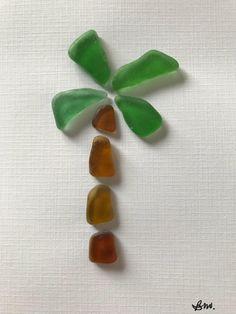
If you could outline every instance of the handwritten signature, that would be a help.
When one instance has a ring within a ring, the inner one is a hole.
[[[210,303],[209,304],[204,302],[203,304],[202,300],[199,300],[196,305],[192,304],[192,306],[194,310],[195,311],[206,310],[208,309],[215,310],[215,309],[212,302]]]

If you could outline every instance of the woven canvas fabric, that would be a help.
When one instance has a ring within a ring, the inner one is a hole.
[[[26,0],[0,0],[0,117],[1,123],[0,202],[0,314],[119,314],[189,314],[194,312],[192,306],[200,300],[214,305],[216,314],[234,314],[236,305],[236,195],[235,190],[236,168],[235,164],[236,112],[235,100],[236,68],[236,2],[232,0],[103,0],[50,0],[46,1]],[[144,98],[154,105],[164,118],[164,127],[157,141],[146,142],[138,138],[128,129],[121,115],[117,113],[120,135],[111,139],[118,163],[119,177],[112,182],[118,219],[112,229],[118,240],[120,259],[118,265],[107,268],[88,262],[88,240],[97,229],[87,224],[85,214],[87,192],[99,181],[88,174],[88,159],[92,138],[99,133],[88,123],[84,125],[79,134],[73,137],[66,136],[56,128],[50,104],[52,97],[59,91],[81,87],[100,88],[67,57],[67,49],[74,39],[88,29],[95,29],[104,40],[112,66],[116,68],[135,59],[149,49],[160,50],[176,58],[182,67],[178,79],[161,83],[156,89],[140,90],[137,95]]]

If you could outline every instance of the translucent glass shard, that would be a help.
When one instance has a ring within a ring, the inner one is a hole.
[[[94,138],[92,145],[91,152],[90,151],[89,166],[90,174],[96,177],[110,177],[115,175],[115,167],[112,154],[112,148],[110,142],[108,138],[103,136],[98,136]]]
[[[125,65],[118,69],[114,76],[112,80],[112,86],[114,90],[118,91],[136,86],[148,80],[153,79],[161,75],[169,73],[175,71],[180,67],[177,61],[171,57],[159,51],[154,50],[150,50],[136,60],[130,63]]]
[[[70,47],[68,52],[71,59],[82,67],[86,72],[90,74],[97,83],[103,86],[108,82],[111,75],[111,71],[108,62],[106,54],[103,47],[102,42],[94,30],[90,30],[82,35],[72,43]]]
[[[112,197],[111,190],[108,186],[104,185],[97,185],[93,189],[92,188],[88,194],[87,201],[87,210],[86,214],[87,218],[87,222],[92,225],[97,224],[105,223],[111,221],[113,218]]]
[[[115,242],[115,238],[112,232],[98,232],[93,235],[90,239],[89,246],[89,258],[91,262],[108,264],[113,263],[117,260],[117,255]]]
[[[55,95],[52,101],[52,107],[57,127],[60,129],[64,129],[70,121],[76,117],[76,116],[89,107],[103,101],[108,100],[107,95],[105,92],[92,89],[74,89],[70,90],[58,93],[59,94]]]
[[[118,107],[122,113],[125,120],[130,129],[140,137],[146,137],[150,135],[160,128],[162,123],[162,119],[160,115],[152,105],[143,99],[125,96],[116,96],[115,101]]]
[[[115,113],[113,107],[110,105],[106,105],[106,106],[99,108],[94,117],[92,123],[95,128],[100,131],[103,131],[112,133],[116,132],[116,126]]]

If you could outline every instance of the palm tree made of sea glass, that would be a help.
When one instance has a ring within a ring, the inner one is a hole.
[[[127,96],[127,92],[155,79],[178,70],[179,66],[178,62],[171,57],[157,50],[150,50],[136,60],[121,67],[113,75],[109,65],[107,57],[101,40],[93,29],[83,34],[71,44],[68,52],[71,59],[79,65],[101,86],[107,90],[111,90],[117,93],[114,99],[115,103],[121,112],[125,121],[130,129],[138,136],[142,138],[148,138],[158,131],[162,125],[162,117],[152,105],[143,99],[135,97]],[[116,131],[116,125],[115,112],[110,99],[105,91],[86,88],[63,91],[55,95],[52,101],[52,107],[57,128],[67,132],[74,128],[79,121],[84,118],[84,114],[91,108],[97,108],[97,111],[92,121],[93,126],[98,130],[107,134],[114,134]],[[114,214],[112,202],[112,191],[108,185],[100,184],[92,188],[88,194],[86,215],[88,223],[92,225],[104,224],[104,226],[114,219]],[[110,141],[108,137],[101,135],[94,137],[89,159],[89,170],[91,175],[97,178],[112,178],[116,173]],[[89,260],[95,263],[109,264],[115,262],[119,254],[116,249],[115,238],[112,232],[108,231],[98,232],[92,235],[89,242]]]

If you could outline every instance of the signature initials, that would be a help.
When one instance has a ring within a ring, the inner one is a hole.
[[[215,310],[214,306],[213,308],[213,304],[212,302],[208,304],[207,303],[203,303],[202,300],[199,300],[196,305],[192,304],[192,306],[194,310],[194,311],[198,311],[206,309],[210,309]]]

